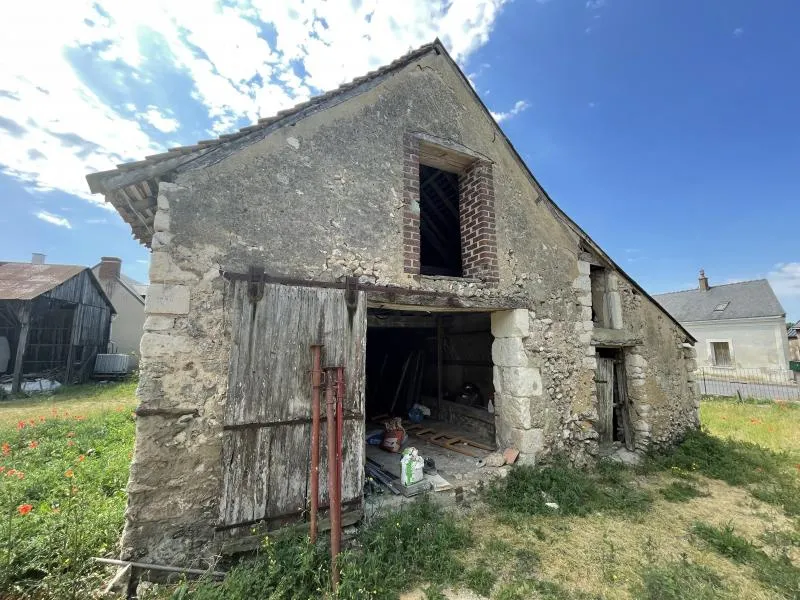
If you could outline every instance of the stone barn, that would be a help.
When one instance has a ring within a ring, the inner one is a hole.
[[[437,419],[462,427],[492,446],[518,448],[524,461],[538,461],[558,453],[581,465],[623,446],[634,452],[672,443],[698,425],[693,338],[548,197],[441,43],[436,41],[341,87],[229,135],[171,151],[87,177],[92,192],[104,194],[152,253],[141,359],[137,428],[122,557],[182,565],[210,556],[238,536],[248,536],[255,525],[272,527],[304,519],[308,502],[311,344],[324,344],[324,363],[346,369],[343,504],[354,511],[362,503],[365,423],[384,414],[403,414],[413,400],[429,407]]]

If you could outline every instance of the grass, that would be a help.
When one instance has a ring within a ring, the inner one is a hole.
[[[125,490],[134,434],[132,383],[109,386],[76,386],[56,395],[44,398],[0,402],[0,598],[85,598],[98,587],[102,575],[90,562],[89,557],[115,553],[126,502]]]
[[[775,600],[800,598],[797,580],[800,557],[800,491],[798,481],[800,413],[795,406],[712,401],[701,404],[704,431],[693,434],[676,451],[651,457],[641,469],[631,470],[604,461],[593,471],[578,471],[559,461],[544,468],[518,467],[489,487],[470,512],[448,513],[426,500],[372,521],[362,528],[341,559],[340,598],[548,600],[673,600],[678,598]],[[125,505],[125,484],[133,440],[134,383],[66,388],[51,396],[0,402],[0,442],[7,441],[9,452],[0,459],[0,599],[91,597],[108,571],[89,565],[88,556],[115,553]],[[267,539],[255,558],[241,562],[221,583],[201,581],[152,587],[143,598],[209,600],[247,598],[331,598],[327,547],[300,538],[276,535]]]

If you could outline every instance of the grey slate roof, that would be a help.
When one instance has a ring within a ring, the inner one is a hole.
[[[784,316],[785,312],[767,280],[762,279],[709,287],[707,291],[697,289],[654,295],[654,299],[674,317],[681,322],[708,321],[776,316]],[[727,302],[729,303],[724,310],[715,311],[715,308]]]

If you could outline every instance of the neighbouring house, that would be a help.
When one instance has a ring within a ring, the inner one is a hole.
[[[788,375],[789,347],[786,332],[785,312],[767,280],[763,279],[711,286],[705,274],[701,269],[698,288],[690,290],[655,295],[655,299],[681,323],[696,339],[697,361],[699,366],[726,369],[757,369],[765,372],[778,371]]]
[[[110,298],[116,312],[112,325],[110,338],[111,342],[110,352],[132,355],[138,361],[139,349],[145,317],[144,309],[147,286],[138,282],[123,274],[121,270],[122,260],[115,257],[102,257],[100,263],[91,268],[106,294]]]
[[[114,309],[110,300],[89,268],[81,266],[45,264],[43,254],[34,254],[32,263],[0,262],[0,379],[11,379],[11,392],[19,392],[24,377],[40,377],[65,383],[83,382],[92,374],[96,355],[106,352]]]
[[[800,362],[800,320],[788,330],[789,360],[795,362]]]
[[[247,538],[255,526],[273,527],[303,519],[307,512],[311,405],[311,344],[323,344],[324,365],[346,367],[342,502],[355,512],[363,501],[365,453],[382,451],[365,446],[365,432],[387,414],[404,416],[415,401],[429,407],[436,422],[484,440],[489,447],[516,447],[528,463],[561,453],[580,466],[622,446],[637,451],[672,444],[698,425],[693,338],[548,197],[442,44],[436,41],[343,86],[237,132],[87,177],[92,192],[104,194],[152,253],[141,361],[136,446],[132,465],[122,556],[172,564],[199,561],[225,549],[230,539]],[[453,462],[460,457],[474,469],[474,459],[451,452]]]

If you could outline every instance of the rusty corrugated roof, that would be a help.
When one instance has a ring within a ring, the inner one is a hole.
[[[31,300],[49,291],[73,277],[77,275],[86,268],[85,266],[23,263],[8,262],[0,265],[0,300]]]

